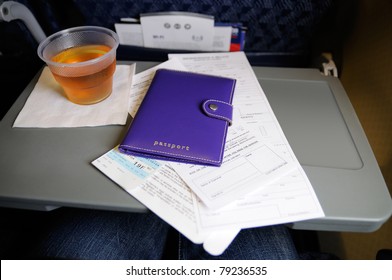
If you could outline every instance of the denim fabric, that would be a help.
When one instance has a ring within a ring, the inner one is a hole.
[[[68,211],[63,215],[52,225],[46,236],[44,235],[41,242],[36,250],[39,258],[60,259],[72,259],[76,260],[89,259],[104,259],[108,260],[121,259],[160,259],[163,252],[169,227],[165,222],[152,213],[128,213],[90,210],[75,210]]]
[[[241,230],[240,232],[224,253],[218,256],[213,256],[209,254],[203,249],[202,245],[196,245],[180,234],[179,243],[179,259],[186,259],[191,260],[195,259],[210,260],[288,260],[299,259],[299,257],[289,231],[286,227],[282,225],[263,227]]]
[[[137,259],[142,260],[167,258],[169,252],[171,259],[189,260],[202,259],[299,259],[289,231],[285,226],[278,226],[264,227],[242,230],[222,255],[215,257],[206,252],[201,245],[196,245],[180,234],[153,213],[130,213],[75,209],[68,209],[60,215],[56,215],[34,250],[36,254],[35,258],[54,259],[72,259],[76,260],[85,259],[104,259],[108,260],[123,259]]]

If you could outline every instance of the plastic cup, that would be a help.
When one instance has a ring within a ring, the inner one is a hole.
[[[113,86],[113,77],[116,67],[116,50],[119,44],[119,39],[116,33],[106,28],[94,26],[81,26],[60,31],[48,37],[40,43],[37,50],[40,58],[46,63],[54,77],[64,90],[66,96],[71,102],[84,105],[97,103],[107,98],[111,94]]]

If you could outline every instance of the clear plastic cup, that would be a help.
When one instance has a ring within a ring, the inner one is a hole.
[[[66,96],[71,102],[84,105],[97,103],[105,99],[111,94],[113,86],[113,77],[116,67],[116,50],[119,44],[119,39],[116,33],[106,28],[94,26],[81,26],[60,31],[48,37],[40,43],[37,50],[40,58],[46,63],[54,77],[64,90]]]

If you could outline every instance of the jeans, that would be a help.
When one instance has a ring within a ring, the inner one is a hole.
[[[66,209],[68,210],[59,217],[53,223],[42,237],[35,250],[38,254],[35,256],[39,258],[60,259],[104,259],[108,260],[125,259],[161,259],[164,248],[167,234],[169,226],[154,214],[150,213],[142,213],[144,214],[90,210]]]
[[[218,260],[266,260],[271,260],[298,259],[299,257],[289,231],[286,227],[282,225],[274,226],[246,229],[241,230],[240,232],[226,250],[220,255],[215,257],[210,255],[203,249],[202,245],[196,245],[184,237],[180,235],[179,242],[179,259],[186,259],[193,260],[198,259],[209,260],[213,259]]]
[[[153,259],[162,259],[169,250],[172,259],[284,259],[298,259],[298,255],[288,229],[284,226],[274,226],[249,229],[242,230],[222,255],[218,256],[212,256],[205,251],[202,246],[193,243],[172,228],[168,224],[152,213],[129,213],[93,210],[68,209],[55,217],[45,233],[41,235],[41,239],[36,245],[34,258],[55,259]]]

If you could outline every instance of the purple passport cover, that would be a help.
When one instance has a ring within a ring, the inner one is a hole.
[[[198,164],[221,166],[228,126],[231,122],[232,116],[232,101],[236,80],[228,78],[188,72],[164,69],[157,70],[149,88],[132,122],[125,137],[119,147],[120,152],[132,155],[158,159]]]

